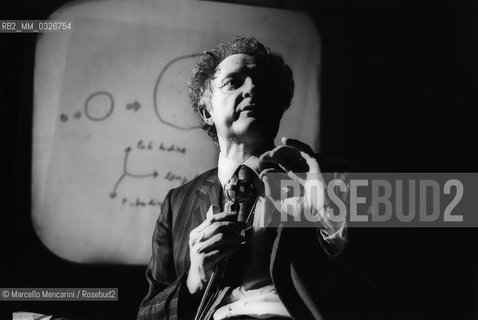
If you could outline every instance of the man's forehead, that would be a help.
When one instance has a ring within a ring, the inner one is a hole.
[[[246,69],[252,69],[256,67],[257,61],[256,57],[250,55],[244,54],[235,54],[227,57],[222,61],[219,64],[216,68],[215,73],[216,77],[219,76],[241,71],[241,70]]]

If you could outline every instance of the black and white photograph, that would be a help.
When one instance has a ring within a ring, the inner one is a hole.
[[[0,3],[0,106],[4,139],[3,153],[0,271],[0,319],[25,320],[236,320],[259,319],[280,320],[444,319],[478,320],[478,157],[476,119],[478,96],[478,4],[471,0],[446,1],[378,0],[38,0],[19,0]]]

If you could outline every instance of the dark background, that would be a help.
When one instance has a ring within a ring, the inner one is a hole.
[[[319,30],[322,44],[321,105],[321,152],[338,155],[357,164],[357,169],[363,171],[382,171],[476,172],[478,165],[475,110],[478,106],[476,96],[478,25],[478,8],[473,1],[384,1],[338,0],[316,1],[264,1],[260,4],[309,12]],[[135,317],[137,307],[147,289],[144,274],[145,267],[113,265],[80,265],[65,261],[49,252],[38,239],[31,223],[30,210],[32,101],[35,34],[0,34],[0,101],[3,136],[1,180],[3,184],[1,222],[2,231],[0,287],[119,287],[119,302],[0,302],[1,313],[24,310],[69,317],[73,319],[131,319]],[[351,263],[374,283],[376,287],[392,304],[386,310],[398,319],[478,319],[478,265],[475,229],[405,229],[359,230],[350,241]],[[0,19],[43,19],[67,1],[25,0],[0,4]]]

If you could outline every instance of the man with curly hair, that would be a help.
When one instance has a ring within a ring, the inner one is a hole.
[[[273,199],[272,184],[266,173],[278,169],[299,180],[292,172],[304,172],[306,180],[323,181],[318,159],[309,146],[295,139],[283,138],[280,146],[273,145],[284,112],[289,108],[293,95],[294,83],[291,69],[280,56],[272,52],[254,38],[238,38],[221,44],[201,56],[194,69],[190,84],[190,97],[194,111],[200,116],[202,126],[220,148],[218,168],[208,171],[186,184],[170,191],[166,196],[153,237],[153,255],[146,272],[149,290],[140,307],[137,319],[322,319],[340,314],[340,302],[343,298],[343,274],[334,257],[343,248],[345,241],[344,222],[321,224],[320,228],[286,228],[263,225],[265,211],[278,214],[284,208]],[[241,167],[252,172],[254,188],[258,196],[249,221],[252,233],[248,239],[244,233],[247,223],[238,221],[238,213],[222,208],[225,201],[223,190]],[[243,272],[235,274],[234,281],[227,282],[227,277],[213,287],[211,278],[218,272],[218,264],[227,269],[239,264],[237,256],[247,244],[247,255],[242,255]],[[324,198],[310,205],[318,213],[324,206]]]

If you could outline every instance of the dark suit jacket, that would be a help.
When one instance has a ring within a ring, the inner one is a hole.
[[[270,274],[279,295],[286,308],[295,319],[322,319],[349,318],[350,313],[354,318],[362,317],[367,284],[340,263],[336,256],[330,254],[325,243],[316,228],[303,229],[284,227],[277,228],[270,259]],[[200,297],[191,296],[185,284],[190,263],[189,258],[189,232],[205,220],[207,211],[211,205],[220,207],[221,195],[221,188],[216,169],[208,171],[186,184],[170,191],[167,195],[157,222],[153,237],[153,254],[146,272],[149,290],[139,308],[138,319],[192,319],[199,303]]]

